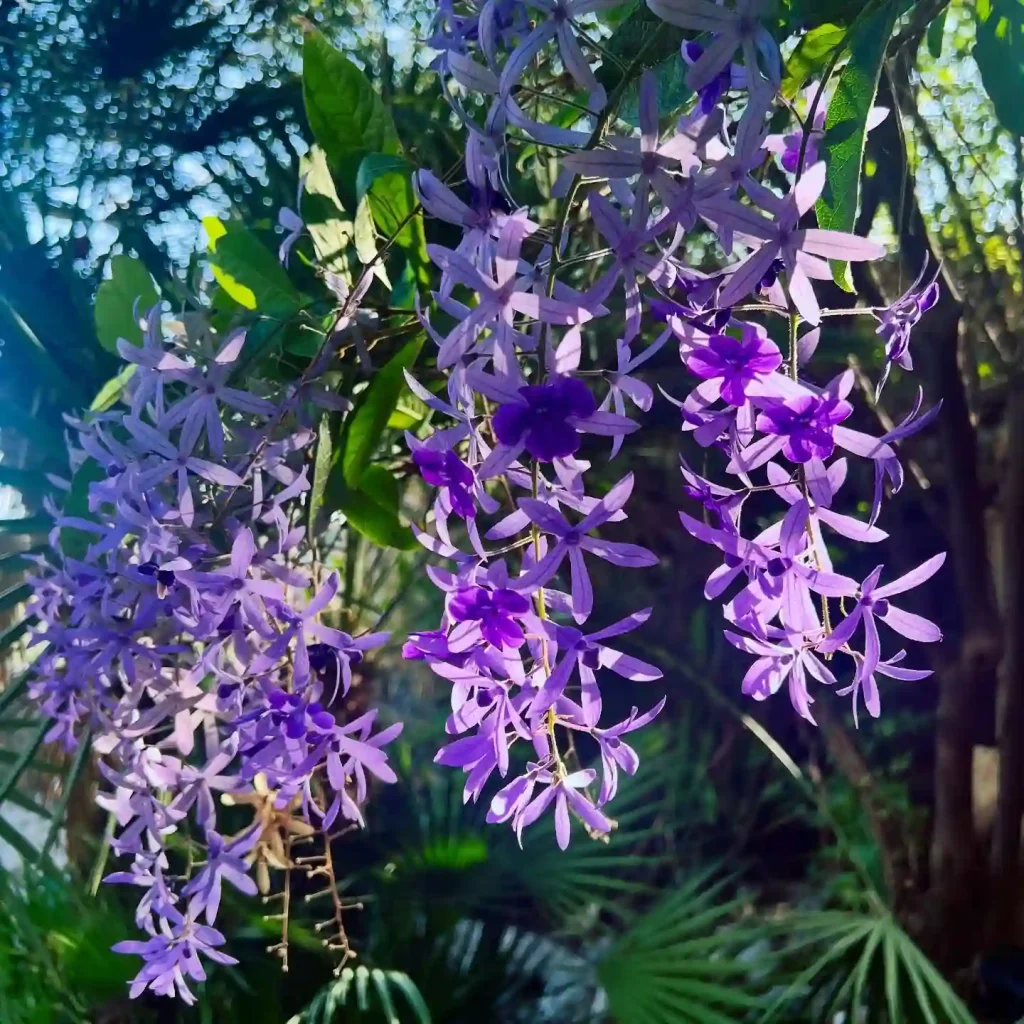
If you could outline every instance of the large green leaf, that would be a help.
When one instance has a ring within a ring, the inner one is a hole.
[[[428,259],[422,215],[417,212],[417,203],[411,181],[411,169],[404,159],[389,154],[370,154],[361,161],[357,175],[357,189],[360,199],[365,195],[369,203],[377,230],[386,239],[394,239],[395,244],[405,250],[415,270],[419,284],[429,284]]]
[[[346,213],[337,192],[324,151],[319,145],[314,145],[300,163],[300,173],[305,181],[301,205],[302,218],[311,237],[318,261],[325,269],[348,278],[348,267],[346,253],[353,239],[353,225],[351,217]]]
[[[405,385],[404,372],[413,365],[425,340],[422,334],[406,344],[374,377],[361,402],[349,422],[342,461],[343,482],[350,488],[358,488],[363,474],[377,448]]]
[[[1024,4],[1017,0],[978,0],[976,6],[977,24],[976,39],[973,55],[979,67],[983,83],[1000,122],[1007,130],[1019,136],[1024,136],[1024,12]]]
[[[636,63],[635,71],[656,67],[671,57],[678,58],[681,43],[687,38],[685,33],[677,27],[666,23],[653,14],[642,0],[637,0],[628,14],[621,22],[605,43],[606,49],[617,58],[622,65],[629,66]],[[612,88],[621,80],[622,72],[616,65],[606,61],[597,72],[598,80],[607,88]]]
[[[827,166],[827,178],[824,192],[816,207],[818,222],[821,228],[850,232],[853,228],[858,213],[861,173],[869,112],[873,107],[886,48],[898,18],[910,0],[896,0],[885,4],[858,24],[850,41],[850,58],[841,75],[827,113],[823,151]],[[835,282],[848,291],[853,291],[847,262],[831,261]]]
[[[314,461],[313,480],[309,498],[307,518],[307,531],[311,541],[316,538],[317,522],[320,512],[323,507],[329,478],[334,462],[334,439],[330,414],[324,413],[320,418],[316,451]]]
[[[143,332],[138,318],[144,318],[148,309],[156,303],[159,297],[150,274],[140,260],[122,254],[114,257],[111,262],[111,277],[103,281],[97,292],[94,307],[95,324],[98,339],[102,347],[115,354],[118,339],[122,338],[135,345],[142,346]]]
[[[816,27],[805,34],[786,62],[785,75],[782,82],[781,91],[787,99],[793,100],[804,85],[812,76],[819,74],[835,53],[845,43],[848,33],[847,27],[827,23]]]
[[[303,93],[307,119],[315,139],[324,150],[343,204],[346,209],[355,209],[357,193],[356,181],[360,164],[367,155],[374,153],[397,155],[402,149],[390,112],[361,70],[318,32],[310,31],[306,36],[303,49]]]
[[[364,489],[345,489],[337,505],[345,515],[349,524],[363,536],[377,546],[409,551],[416,546],[416,541],[410,529],[402,524],[395,508],[391,507],[389,488],[381,479],[381,475],[394,479],[383,467],[369,466],[363,475]]]
[[[274,253],[270,252],[250,230],[234,223],[226,225],[215,217],[205,217],[202,222],[208,237],[211,268],[218,283],[237,302],[249,310],[295,310],[301,303],[300,296]]]

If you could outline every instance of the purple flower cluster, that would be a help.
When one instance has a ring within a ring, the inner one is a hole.
[[[329,835],[336,819],[361,823],[369,780],[395,781],[384,747],[402,726],[376,731],[374,710],[347,722],[340,702],[352,682],[352,667],[387,638],[383,633],[354,637],[330,624],[339,580],[312,563],[296,513],[310,488],[307,473],[314,409],[301,385],[272,401],[273,387],[247,375],[245,390],[230,383],[244,348],[245,333],[233,333],[216,348],[207,329],[176,336],[163,328],[158,308],[150,312],[144,345],[118,344],[122,357],[136,368],[119,409],[72,422],[78,437],[71,450],[75,481],[64,510],[53,506],[55,562],[40,564],[31,608],[41,623],[31,694],[53,723],[47,738],[72,748],[90,740],[109,788],[97,801],[117,819],[112,848],[132,863],[106,879],[140,889],[136,922],[149,938],[116,947],[146,961],[132,988],[194,1001],[187,982],[204,980],[203,959],[231,964],[215,923],[225,883],[247,895],[269,890],[269,868],[289,869],[291,841],[298,836]],[[251,804],[256,817],[242,831],[228,835],[216,794],[224,803]]]
[[[443,331],[425,319],[448,377],[448,402],[412,381],[416,393],[455,424],[410,442],[427,481],[439,488],[431,532],[421,542],[454,566],[429,572],[447,598],[440,630],[410,638],[406,656],[424,659],[454,686],[448,732],[458,737],[437,758],[467,772],[466,797],[476,799],[495,768],[504,777],[517,739],[533,748],[533,760],[492,799],[489,820],[510,822],[518,833],[553,806],[559,843],[566,844],[572,814],[598,834],[610,826],[602,808],[614,793],[617,768],[636,769],[618,736],[643,724],[659,710],[601,731],[598,669],[607,668],[637,682],[658,677],[657,670],[600,644],[610,631],[578,632],[595,607],[587,560],[597,557],[626,568],[654,563],[646,550],[593,535],[623,515],[633,478],[628,473],[600,499],[587,494],[581,453],[588,433],[611,437],[613,457],[637,424],[626,416],[626,397],[642,412],[651,407],[653,392],[632,374],[672,338],[698,383],[680,405],[684,430],[721,465],[721,482],[683,468],[687,493],[704,507],[704,518],[681,516],[690,534],[722,550],[724,561],[707,582],[709,599],[737,586],[725,606],[730,642],[756,657],[743,690],[761,700],[787,683],[794,707],[810,720],[810,678],[831,685],[837,652],[853,659],[852,693],[878,714],[877,674],[912,680],[924,674],[899,667],[904,653],[882,658],[876,620],[909,640],[938,641],[938,628],[888,601],[938,571],[943,556],[880,588],[878,572],[862,582],[834,573],[823,530],[866,544],[886,539],[876,524],[886,482],[897,491],[903,478],[895,444],[930,423],[938,409],[919,416],[921,401],[901,424],[879,438],[850,427],[852,372],[820,385],[806,375],[823,317],[813,282],[832,279],[831,261],[865,261],[885,255],[874,241],[807,223],[825,184],[823,104],[794,133],[768,135],[781,77],[780,49],[763,21],[764,0],[646,0],[657,17],[701,36],[682,45],[695,102],[667,134],[662,132],[655,75],[646,71],[639,82],[638,134],[624,132],[614,109],[598,125],[584,114],[547,125],[531,118],[518,103],[538,53],[555,51],[594,112],[610,102],[588,62],[601,59],[578,20],[605,3],[507,0],[472,12],[446,2],[434,22],[439,71],[451,79],[452,105],[467,129],[467,176],[506,195],[502,211],[476,212],[426,171],[419,174],[419,194],[427,213],[464,229],[457,250],[430,250],[443,279],[435,307],[452,325]],[[512,202],[502,172],[522,136],[562,151],[561,172],[551,191],[560,213],[549,226]],[[921,281],[879,318],[888,361],[909,367],[909,331],[935,299],[934,284]],[[876,487],[867,522],[836,509],[850,456],[870,460]],[[730,261],[710,276],[684,264],[685,240],[696,229],[713,232]],[[612,308],[621,309],[614,362],[580,369],[592,323],[608,324]],[[737,315],[740,302],[783,312],[791,330],[786,357],[763,327]],[[785,515],[748,539],[744,511],[755,491],[777,496]],[[608,248],[569,255],[565,224],[585,210]],[[568,756],[573,731],[587,731],[601,747],[602,785],[594,797],[595,774]],[[586,291],[575,290],[564,268],[602,259]],[[764,165],[773,152],[794,178],[781,195]],[[467,543],[455,542],[448,523],[453,510],[465,526]],[[645,334],[649,310],[666,324],[654,337]],[[630,631],[647,617],[642,612],[609,630]],[[886,114],[876,108],[869,129]]]
[[[555,621],[561,614],[582,625],[592,615],[594,599],[589,566],[595,558],[620,567],[651,567],[657,559],[644,548],[598,536],[608,522],[621,521],[634,479],[628,473],[601,498],[587,493],[583,475],[591,464],[576,457],[588,433],[620,441],[638,425],[620,411],[623,393],[649,408],[650,390],[628,376],[636,364],[626,344],[603,402],[579,373],[581,325],[607,312],[599,298],[556,285],[547,293],[550,252],[528,261],[522,251],[537,229],[519,210],[503,217],[492,246],[431,247],[431,257],[446,277],[477,293],[475,304],[458,303],[443,287],[433,298],[454,323],[446,335],[425,321],[438,346],[438,365],[449,370],[447,402],[410,377],[410,388],[433,409],[454,423],[422,439],[409,436],[414,462],[427,483],[437,488],[432,531],[417,534],[427,549],[452,561],[452,569],[431,568],[430,578],[445,594],[445,611],[439,630],[409,636],[405,657],[423,660],[452,686],[452,712],[445,728],[454,739],[440,750],[435,760],[466,772],[465,799],[478,799],[492,774],[505,778],[513,765],[511,747],[523,740],[530,758],[516,765],[517,775],[491,799],[488,821],[510,822],[518,835],[550,806],[554,810],[557,841],[568,844],[572,816],[594,833],[607,833],[613,825],[602,809],[616,792],[619,768],[631,774],[638,768],[636,755],[620,736],[650,721],[663,706],[615,725],[601,727],[600,669],[637,681],[660,679],[661,671],[602,643],[643,623],[648,611],[589,635]],[[438,182],[421,173],[418,189],[427,211],[445,219],[459,201]],[[592,735],[602,752],[602,778],[575,763],[572,733]],[[462,551],[451,537],[452,514],[464,527],[471,551]],[[487,487],[499,480],[511,503],[503,509]]]

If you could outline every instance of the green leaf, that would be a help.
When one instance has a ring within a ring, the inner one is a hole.
[[[739,960],[737,953],[750,945],[750,932],[733,924],[742,912],[743,900],[721,900],[721,888],[705,873],[686,880],[678,890],[659,902],[618,939],[598,965],[598,975],[608,997],[610,1016],[620,1024],[670,1024],[685,1020],[721,1024],[738,1018],[740,1013],[760,1006],[771,983],[765,976],[766,957]]]
[[[105,412],[115,405],[123,393],[125,388],[137,369],[136,364],[129,364],[119,373],[104,384],[88,408],[93,412]]]
[[[940,59],[942,52],[948,8],[947,6],[940,13],[929,25],[926,35],[926,43],[929,54],[936,60]]]
[[[781,88],[783,96],[790,100],[794,99],[807,81],[821,71],[833,56],[836,50],[844,45],[848,32],[847,27],[826,23],[812,29],[804,35],[786,63],[786,69]]]
[[[977,5],[977,28],[973,56],[979,67],[983,84],[993,104],[997,118],[1003,127],[1018,136],[1024,136],[1024,104],[1020,101],[1024,93],[1024,5],[1017,0],[990,0]]]
[[[143,330],[138,320],[160,299],[150,274],[140,260],[122,254],[114,257],[111,262],[111,277],[102,282],[97,292],[94,307],[95,326],[98,339],[104,349],[116,354],[118,338],[122,338],[134,345],[141,346],[143,342]]]
[[[354,227],[354,239],[357,257],[364,266],[371,263],[375,263],[375,270],[382,269],[377,261],[378,252],[374,219],[369,197],[365,197],[358,202]],[[385,285],[390,288],[390,281]]]
[[[417,276],[410,263],[407,259],[403,264],[401,273],[395,282],[390,297],[389,304],[392,308],[415,310]]]
[[[400,500],[400,485],[398,479],[384,467],[378,464],[370,464],[363,473],[361,481],[361,490],[384,508],[397,515],[399,510]]]
[[[305,183],[301,204],[301,215],[310,234],[318,261],[328,270],[344,277],[351,285],[346,254],[353,237],[353,225],[340,200],[323,149],[317,144],[300,160],[300,173]]]
[[[251,231],[237,224],[226,225],[214,217],[207,217],[202,220],[208,236],[211,268],[218,283],[234,300],[247,309],[296,309],[301,303],[300,296],[274,253],[270,252]]]
[[[677,114],[693,95],[686,81],[689,67],[679,59],[678,53],[674,53],[653,68],[657,86],[658,104],[660,116],[664,118]],[[624,90],[617,115],[635,128],[639,128],[639,77]]]
[[[355,209],[357,194],[356,180],[361,161],[371,153],[398,155],[402,149],[390,112],[360,69],[316,31],[310,31],[305,38],[303,50],[303,95],[308,123],[315,139],[323,149],[345,208]]]
[[[629,66],[637,62],[634,72],[638,75],[643,70],[656,67],[669,58],[678,58],[681,44],[687,37],[681,29],[665,23],[650,11],[642,0],[637,0],[632,9],[606,41],[605,48],[624,65]],[[623,72],[611,62],[604,62],[596,74],[601,84],[610,89],[619,83]]]
[[[90,484],[107,478],[105,472],[94,459],[88,458],[73,475],[71,489],[63,509],[65,515],[83,519],[93,519],[88,503]],[[62,553],[66,556],[79,560],[83,559],[89,546],[96,539],[95,535],[71,526],[65,526],[60,529],[60,545]]]
[[[349,421],[342,463],[342,473],[345,484],[351,488],[358,488],[363,474],[370,462],[405,385],[404,371],[413,365],[424,343],[425,338],[421,335],[405,345],[375,376],[364,394],[364,398]]]
[[[401,523],[396,512],[382,504],[374,497],[362,490],[349,489],[344,491],[338,506],[345,515],[348,522],[357,532],[377,546],[402,550],[411,550],[417,543],[410,529]]]
[[[371,189],[376,180],[381,177],[394,174],[409,175],[413,169],[404,157],[383,153],[370,153],[360,162],[356,178],[356,191],[358,199],[362,199]]]
[[[334,440],[331,427],[331,416],[325,412],[321,417],[318,432],[317,446],[314,461],[314,470],[308,508],[307,532],[311,541],[315,540],[318,518],[323,505],[329,477],[334,464]]]
[[[431,1017],[428,1007],[415,983],[403,972],[393,971],[388,971],[387,974],[392,986],[400,990],[412,1008],[419,1024],[431,1024]]]
[[[361,161],[357,175],[357,190],[360,200],[365,196],[372,211],[374,223],[382,237],[389,239],[394,238],[395,244],[406,252],[408,258],[412,263],[419,284],[429,284],[428,258],[422,214],[415,212],[417,205],[411,179],[411,168],[404,159],[389,154],[370,154]]]
[[[827,112],[823,153],[827,166],[827,177],[824,191],[815,208],[820,228],[848,232],[853,230],[858,210],[861,174],[866,134],[867,118],[874,103],[886,48],[896,23],[908,0],[898,0],[882,7],[858,25],[850,42],[850,58],[841,75]],[[834,281],[849,292],[853,290],[847,262],[831,261]]]

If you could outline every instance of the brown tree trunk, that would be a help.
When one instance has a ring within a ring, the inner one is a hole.
[[[999,780],[991,859],[993,895],[989,925],[989,942],[996,943],[1020,943],[1021,820],[1024,813],[1024,379],[1018,376],[1012,381],[1008,401],[1007,465],[1000,501],[1005,578],[1003,611],[1007,627],[1004,643],[1004,657],[1000,669],[997,708],[997,735],[999,754]]]

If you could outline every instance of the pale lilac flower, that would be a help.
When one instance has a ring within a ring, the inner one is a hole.
[[[604,108],[607,98],[605,90],[598,82],[573,32],[574,19],[590,13],[616,6],[621,0],[530,0],[531,6],[546,15],[525,37],[509,57],[502,70],[499,89],[502,97],[508,97],[535,56],[547,42],[555,39],[565,68],[580,87],[588,92],[590,109],[597,112]]]
[[[816,326],[820,320],[820,309],[810,279],[831,280],[831,272],[826,260],[860,261],[877,259],[885,254],[884,246],[848,233],[821,229],[803,229],[799,227],[800,218],[814,206],[825,185],[825,164],[820,162],[807,170],[786,197],[780,198],[766,188],[758,187],[751,197],[772,216],[770,221],[755,210],[727,197],[706,200],[702,207],[702,215],[735,231],[757,248],[733,273],[721,296],[722,305],[733,305],[755,290],[777,259],[781,260],[787,275],[789,294],[796,309],[807,322]]]
[[[641,76],[639,117],[641,132],[640,139],[614,136],[607,139],[608,147],[586,150],[564,156],[562,166],[578,175],[616,180],[627,179],[637,176],[637,202],[646,217],[648,193],[652,186],[667,207],[676,200],[677,186],[669,172],[688,174],[699,165],[695,143],[689,136],[679,133],[660,144],[656,78],[652,71],[647,71]]]
[[[888,599],[916,587],[930,579],[941,567],[945,560],[945,553],[941,553],[889,584],[879,587],[878,582],[884,566],[878,566],[862,583],[856,605],[818,649],[828,652],[841,650],[850,640],[862,622],[865,633],[865,647],[860,674],[864,679],[876,671],[881,657],[876,617],[902,636],[920,642],[939,642],[942,638],[942,633],[936,624],[923,617],[896,607]]]
[[[724,635],[733,646],[757,657],[742,680],[743,693],[761,702],[775,693],[787,682],[792,705],[800,716],[815,723],[809,707],[814,702],[809,693],[807,679],[809,675],[823,684],[830,685],[836,682],[834,675],[818,657],[800,632],[786,631],[772,628],[769,632],[770,640],[744,636],[727,630]]]
[[[659,18],[684,29],[712,34],[711,42],[690,69],[687,80],[691,88],[698,92],[710,84],[729,67],[737,50],[741,50],[748,77],[760,73],[762,60],[768,80],[777,85],[781,77],[781,61],[778,46],[768,29],[761,23],[760,17],[767,6],[767,0],[736,0],[732,7],[709,0],[647,0],[647,5]]]
[[[912,331],[923,315],[937,303],[939,296],[938,276],[941,271],[940,263],[931,277],[927,277],[927,260],[917,279],[890,307],[875,315],[880,324],[876,333],[885,341],[885,364],[876,389],[876,400],[880,395],[895,362],[908,372],[914,368],[909,348]]]
[[[596,778],[596,772],[588,768],[563,777],[557,777],[547,770],[541,769],[536,772],[535,781],[548,787],[539,795],[517,809],[511,822],[521,845],[523,830],[538,820],[547,808],[554,802],[554,812],[556,840],[562,850],[567,849],[570,839],[570,809],[591,829],[600,833],[611,832],[612,824],[580,790],[586,789]]]
[[[534,567],[515,582],[518,589],[542,586],[556,574],[564,559],[568,558],[570,565],[572,612],[578,622],[585,621],[593,608],[593,590],[583,555],[586,551],[617,566],[636,568],[657,565],[658,558],[647,549],[633,544],[604,541],[587,535],[625,505],[633,486],[633,474],[626,474],[582,521],[573,527],[557,510],[548,505],[530,498],[520,499],[520,507],[543,532],[555,538],[555,542]]]

